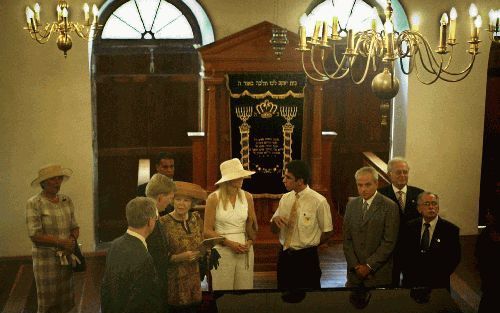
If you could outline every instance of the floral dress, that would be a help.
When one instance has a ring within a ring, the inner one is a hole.
[[[41,246],[33,243],[32,247],[33,269],[37,291],[38,313],[51,312],[55,310],[58,312],[68,312],[74,305],[74,288],[72,280],[72,268],[68,265],[61,265],[61,260],[57,253],[60,249],[50,246]],[[68,239],[70,235],[71,230],[78,227],[74,214],[74,207],[71,199],[67,196],[59,194],[59,203],[52,203],[40,194],[34,196],[28,200],[26,211],[26,220],[28,231],[30,237],[37,235],[51,235],[63,239]]]
[[[201,302],[201,287],[198,262],[185,262],[170,263],[167,272],[168,297],[167,301],[170,306],[187,306],[197,304]],[[189,212],[188,219],[185,227],[183,221],[179,221],[175,219],[169,214],[161,217],[160,222],[165,232],[166,236],[169,255],[178,254],[189,250],[194,251],[198,250],[202,241],[203,221],[198,212]]]

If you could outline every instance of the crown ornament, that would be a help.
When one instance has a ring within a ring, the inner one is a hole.
[[[270,118],[275,114],[278,108],[278,106],[268,100],[265,100],[265,101],[257,105],[256,104],[256,109],[257,113],[262,117],[260,118],[266,118],[264,119]]]

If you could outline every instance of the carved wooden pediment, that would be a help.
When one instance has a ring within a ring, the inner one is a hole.
[[[287,32],[288,43],[280,60],[278,60],[270,43],[272,36],[272,29],[280,26],[265,21],[221,39],[211,44],[201,47],[199,50],[207,76],[211,76],[215,72],[229,73],[234,72],[298,72],[302,71],[301,58],[301,53],[295,49],[298,46],[299,38],[298,34],[290,31]]]

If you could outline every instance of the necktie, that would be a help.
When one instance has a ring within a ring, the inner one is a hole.
[[[296,198],[292,206],[288,220],[287,230],[286,233],[284,247],[285,250],[289,248],[294,230],[297,222],[297,212],[298,204],[299,194],[296,193],[295,196]]]
[[[422,235],[420,246],[421,250],[421,252],[424,252],[428,250],[430,241],[430,235],[429,230],[430,224],[428,223],[424,223],[425,229]]]
[[[404,203],[403,196],[404,192],[400,190],[398,192],[398,200],[397,198],[400,207],[402,211],[404,211],[405,205],[405,201]]]
[[[363,217],[363,221],[365,221],[368,209],[368,202],[366,201],[364,201],[362,209]]]

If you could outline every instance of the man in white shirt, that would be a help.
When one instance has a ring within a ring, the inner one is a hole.
[[[355,172],[355,177],[359,196],[348,202],[344,217],[343,228],[343,248],[347,263],[347,278],[346,287],[382,287],[391,285],[392,279],[392,253],[398,236],[399,224],[399,218],[398,207],[392,200],[377,192],[378,182],[378,175],[374,168],[364,167]]]
[[[317,247],[328,240],[333,231],[332,219],[329,204],[324,196],[309,188],[310,171],[306,163],[299,160],[293,160],[286,165],[283,183],[289,192],[283,195],[280,200],[279,205],[271,220],[272,231],[279,234],[279,241],[282,246],[278,257],[277,272],[278,290],[316,289],[321,288],[320,282],[321,274]]]

